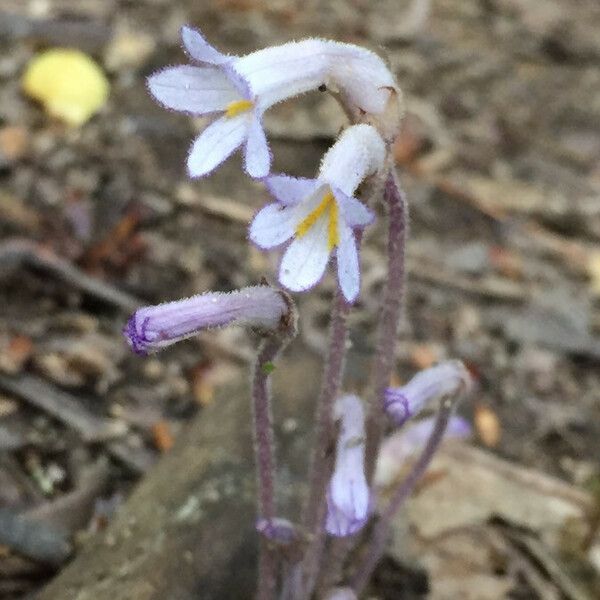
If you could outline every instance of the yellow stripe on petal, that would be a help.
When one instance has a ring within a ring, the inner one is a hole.
[[[335,201],[332,192],[327,192],[320,203],[296,228],[296,234],[299,238],[304,236],[329,207],[330,203]]]
[[[337,204],[334,199],[330,204],[329,211],[328,236],[328,248],[330,252],[332,250],[339,245],[339,232],[338,221],[339,217],[338,208]]]
[[[225,111],[225,117],[232,118],[242,113],[246,112],[250,110],[254,107],[254,103],[252,101],[243,99],[245,100],[240,100],[229,103]]]
[[[296,229],[296,235],[299,239],[304,236],[327,211],[328,214],[328,227],[327,231],[328,239],[328,247],[330,251],[339,244],[339,226],[338,228],[339,215],[337,203],[333,194],[330,190],[324,196],[322,200],[316,208],[303,220],[299,224]]]

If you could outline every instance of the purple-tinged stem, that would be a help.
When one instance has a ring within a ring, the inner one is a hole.
[[[282,347],[282,340],[276,337],[270,337],[264,341],[259,352],[254,369],[252,391],[252,397],[258,492],[258,517],[268,522],[275,518],[276,514],[275,487],[275,465],[274,442],[269,380],[273,362]],[[275,554],[271,551],[267,540],[261,536],[259,554],[258,583],[257,600],[274,600],[276,592],[277,570],[277,560]]]
[[[334,410],[335,401],[339,395],[346,351],[347,335],[347,318],[350,308],[339,289],[332,305],[328,354],[321,391],[318,402],[316,421],[316,438],[309,479],[308,499],[305,508],[303,522],[304,529],[312,538],[305,555],[303,566],[304,597],[310,597],[316,578],[323,549],[325,537],[324,522],[326,506],[326,489],[333,467],[335,435]]]
[[[352,582],[352,586],[358,597],[363,592],[376,566],[384,553],[387,539],[390,530],[393,517],[411,494],[417,484],[421,479],[429,466],[444,436],[445,431],[457,403],[458,397],[442,399],[436,418],[435,425],[425,447],[418,459],[414,464],[410,472],[394,492],[388,505],[381,515],[379,520],[374,529],[370,547],[363,562],[358,568]]]
[[[384,392],[389,384],[394,364],[399,322],[403,305],[405,274],[405,249],[408,225],[408,209],[405,197],[393,167],[386,181],[383,193],[384,200],[388,207],[388,273],[378,327],[377,347],[372,369],[372,387],[373,395],[370,403],[366,426],[366,473],[368,483],[372,481],[378,452],[382,437],[385,418],[383,404]]]
[[[270,376],[274,368],[273,362],[279,353],[296,334],[296,320],[295,307],[286,294],[285,299],[288,306],[288,314],[281,319],[279,331],[271,334],[264,340],[259,350],[252,377],[252,398],[254,429],[255,455],[257,474],[258,498],[258,521],[268,524],[275,521],[276,511],[275,475],[276,469],[272,412],[271,405]],[[278,560],[276,555],[265,536],[260,537],[257,600],[274,600],[276,593]]]

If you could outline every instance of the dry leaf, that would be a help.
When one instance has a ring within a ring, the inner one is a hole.
[[[495,412],[490,408],[482,404],[475,405],[474,420],[475,428],[479,437],[484,445],[491,448],[496,447],[500,441],[502,433],[500,422]]]
[[[80,126],[90,119],[106,102],[109,94],[109,83],[99,66],[87,55],[78,50],[58,48],[46,51],[34,57],[28,65],[22,80],[23,89],[26,94],[42,103],[48,114],[74,126]]]

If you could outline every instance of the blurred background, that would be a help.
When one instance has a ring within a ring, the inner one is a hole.
[[[477,380],[477,390],[460,411],[473,425],[473,441],[446,457],[433,479],[447,476],[446,487],[425,486],[397,533],[410,547],[395,542],[377,576],[374,598],[598,598],[600,499],[600,9],[596,0],[137,0],[0,0],[0,598],[29,598],[71,560],[85,540],[102,530],[133,487],[172,446],[185,424],[217,399],[222,385],[244,379],[255,341],[240,331],[218,331],[143,360],[131,354],[120,333],[128,315],[137,305],[174,299],[210,289],[227,290],[273,277],[277,258],[248,247],[246,225],[267,197],[263,186],[245,177],[236,156],[207,180],[189,181],[185,171],[186,149],[203,122],[163,110],[149,98],[143,78],[160,67],[186,62],[178,37],[181,24],[197,25],[220,50],[241,54],[268,45],[315,35],[367,46],[387,59],[406,97],[406,118],[393,152],[410,201],[409,288],[397,362],[397,383],[442,359],[462,358]],[[345,120],[333,99],[317,92],[272,110],[266,122],[277,171],[311,177]],[[362,257],[364,288],[352,321],[352,349],[347,387],[359,389],[365,381],[382,281],[385,277],[384,228],[381,223],[369,231]],[[323,347],[332,283],[328,278],[312,295],[300,298],[301,326],[296,359],[313,365]],[[74,107],[48,96],[49,82],[74,70],[72,84],[86,89]],[[53,47],[79,50],[44,65],[38,58]],[[284,414],[284,432],[305,431],[291,416]],[[288,400],[301,402],[302,393],[279,383]],[[455,520],[438,517],[445,501]],[[458,469],[465,483],[449,485]]]

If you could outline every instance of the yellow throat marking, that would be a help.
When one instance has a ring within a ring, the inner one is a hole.
[[[315,209],[304,219],[300,222],[296,229],[296,234],[298,238],[303,237],[317,221],[322,216],[327,212],[328,214],[328,226],[327,230],[328,236],[328,249],[331,250],[339,245],[339,233],[338,222],[339,218],[337,202],[332,192],[330,191],[324,195],[323,199]]]
[[[225,111],[225,117],[232,118],[242,113],[246,112],[250,110],[254,107],[254,103],[252,101],[243,99],[243,100],[234,101],[228,104]]]

